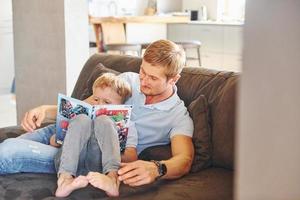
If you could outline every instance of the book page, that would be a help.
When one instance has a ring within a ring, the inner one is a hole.
[[[92,115],[93,107],[89,104],[87,103],[74,98],[68,97],[62,94],[58,94],[58,106],[56,122],[56,141],[58,144],[62,144],[67,131],[69,125],[69,121],[79,114],[84,114],[90,116]]]
[[[120,150],[121,152],[125,150],[128,132],[128,129],[131,115],[132,105],[96,105],[98,106],[94,106],[93,119],[101,115],[105,115],[108,116],[115,122],[119,138],[120,146]]]

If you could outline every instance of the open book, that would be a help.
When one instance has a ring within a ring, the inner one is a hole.
[[[58,100],[56,124],[56,141],[58,144],[62,144],[65,136],[67,132],[69,121],[79,114],[85,114],[92,119],[96,119],[95,118],[100,115],[106,115],[110,117],[116,124],[117,130],[119,135],[120,147],[121,153],[125,149],[128,132],[129,122],[131,114],[132,105],[91,105],[83,101],[74,98],[68,97],[62,94],[58,94]]]

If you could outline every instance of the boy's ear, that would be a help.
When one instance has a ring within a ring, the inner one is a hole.
[[[175,85],[181,76],[179,75],[181,74],[178,74],[173,77],[169,79],[169,83],[173,85]]]

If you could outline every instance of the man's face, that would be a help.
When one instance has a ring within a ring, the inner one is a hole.
[[[96,105],[113,104],[122,104],[122,97],[120,96],[113,90],[109,87],[102,88],[98,87],[96,87],[93,93],[91,100],[92,101],[91,104]]]
[[[140,88],[141,92],[147,96],[155,96],[163,94],[165,92],[173,87],[173,83],[172,79],[168,80],[166,74],[165,76],[164,68],[159,66],[154,66],[147,62],[143,60],[141,65],[139,74],[140,80]]]

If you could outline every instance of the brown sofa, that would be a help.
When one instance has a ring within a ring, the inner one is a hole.
[[[159,180],[152,184],[140,187],[133,188],[122,184],[120,188],[120,199],[172,199],[220,200],[233,199],[234,153],[235,120],[236,94],[236,88],[239,77],[237,73],[221,71],[217,71],[200,68],[192,68],[186,67],[181,74],[181,78],[177,84],[179,96],[183,99],[190,112],[194,122],[195,129],[193,141],[195,146],[195,158],[191,173],[177,180]],[[56,199],[53,195],[56,188],[56,175],[52,174],[42,174],[23,173],[11,175],[0,175],[0,199]],[[141,61],[140,58],[125,56],[98,54],[94,54],[86,63],[75,86],[72,96],[81,99],[87,96],[91,93],[91,85],[94,79],[103,72],[115,70],[119,72],[132,71],[138,72]],[[107,199],[106,195],[102,191],[89,187],[76,191],[70,195],[67,199]],[[139,157],[146,160],[153,159],[167,159],[170,155],[169,145],[147,149],[141,153]],[[24,132],[18,127],[0,128],[0,141],[10,137],[15,137]]]

